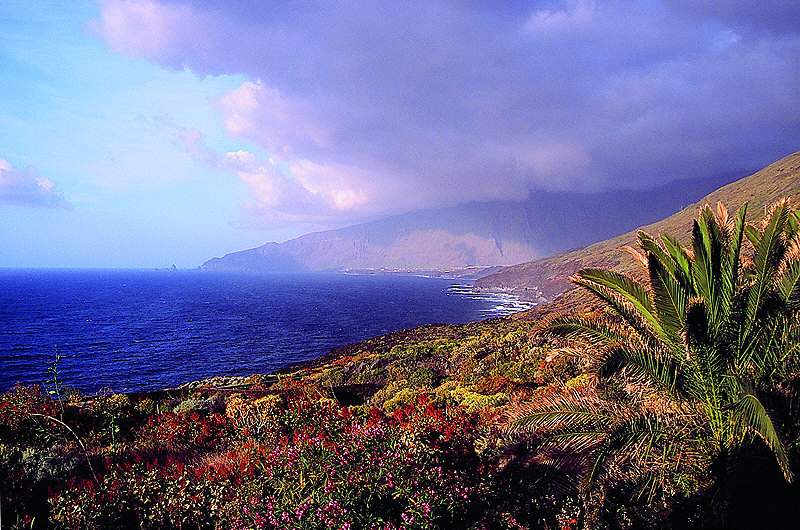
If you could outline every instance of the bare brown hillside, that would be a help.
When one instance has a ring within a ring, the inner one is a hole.
[[[800,150],[749,176],[718,189],[697,202],[667,218],[616,237],[599,242],[578,250],[568,251],[503,269],[476,282],[476,287],[482,289],[512,291],[523,297],[551,302],[557,301],[559,306],[580,305],[588,300],[574,291],[565,296],[573,288],[568,279],[574,272],[587,267],[611,268],[628,273],[635,268],[634,260],[630,255],[621,250],[622,246],[635,244],[637,231],[642,230],[651,234],[669,233],[687,240],[693,222],[701,205],[722,202],[733,212],[748,202],[748,214],[751,219],[763,215],[768,205],[784,197],[791,197],[796,204],[800,204]]]

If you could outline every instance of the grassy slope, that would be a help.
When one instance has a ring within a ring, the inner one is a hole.
[[[750,218],[763,216],[766,207],[781,198],[790,197],[797,205],[800,201],[800,151],[778,161],[750,176],[716,190],[696,203],[665,219],[611,239],[599,242],[584,248],[559,254],[506,268],[475,283],[478,288],[510,290],[530,298],[543,298],[551,301],[560,308],[586,304],[590,300],[573,290],[568,278],[578,270],[588,267],[612,268],[622,272],[632,272],[636,267],[633,257],[619,249],[627,245],[635,245],[637,231],[642,230],[651,234],[669,233],[685,240],[689,234],[698,210],[702,205],[722,202],[733,212],[746,202]]]

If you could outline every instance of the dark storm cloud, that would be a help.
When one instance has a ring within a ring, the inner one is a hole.
[[[519,197],[536,188],[584,190],[653,185],[670,179],[754,169],[800,148],[800,34],[797,2],[703,2],[673,1],[590,2],[586,1],[513,3],[509,8],[458,2],[229,2],[211,7],[205,2],[101,1],[102,15],[96,27],[116,52],[145,57],[169,68],[190,68],[199,75],[243,74],[251,79],[216,103],[229,134],[256,143],[272,156],[270,171],[280,169],[296,191],[272,196],[263,190],[260,204],[301,215],[312,204],[332,215],[378,213],[471,200]]]
[[[717,21],[721,23],[741,30],[764,31],[780,34],[796,34],[800,28],[800,3],[796,0],[775,0],[767,2],[756,0],[739,1],[729,0],[708,0],[701,2],[689,0],[673,0],[668,3],[685,16]]]

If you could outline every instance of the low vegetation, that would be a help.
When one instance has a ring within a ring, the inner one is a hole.
[[[355,529],[432,528],[515,529],[762,527],[800,516],[796,480],[800,458],[798,319],[800,308],[800,218],[785,201],[771,208],[764,219],[748,222],[745,208],[730,216],[724,208],[702,210],[686,247],[674,237],[640,234],[635,255],[643,272],[630,276],[603,269],[583,269],[572,280],[599,301],[577,313],[542,315],[538,321],[504,318],[456,326],[427,326],[383,336],[338,350],[326,358],[274,378],[256,375],[243,381],[210,380],[182,388],[151,393],[82,395],[64,391],[55,365],[51,389],[18,386],[0,396],[0,486],[3,528],[322,528]]]
[[[800,218],[781,200],[760,223],[745,224],[746,205],[732,218],[721,204],[716,212],[705,206],[694,224],[690,247],[665,234],[660,242],[644,233],[639,233],[640,252],[633,251],[644,270],[644,282],[609,270],[583,269],[572,280],[608,304],[606,308],[591,315],[561,316],[547,321],[543,332],[562,341],[564,355],[578,355],[586,367],[586,384],[571,391],[550,393],[508,411],[503,427],[536,443],[537,458],[554,462],[566,454],[565,466],[580,477],[582,519],[593,525],[604,519],[609,495],[616,501],[623,494],[647,506],[660,505],[669,513],[682,499],[704,497],[709,510],[690,514],[697,527],[748,523],[758,527],[771,512],[761,497],[747,492],[771,483],[770,495],[795,493],[792,461],[796,458],[798,366],[800,290]],[[783,518],[795,509],[788,505],[774,513]]]

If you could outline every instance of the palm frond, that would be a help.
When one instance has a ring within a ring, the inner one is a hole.
[[[775,456],[786,481],[793,482],[793,474],[790,468],[788,459],[784,445],[781,441],[770,417],[763,405],[753,393],[747,391],[732,407],[733,416],[739,420],[749,429],[763,439]]]
[[[739,210],[734,218],[730,220],[732,227],[729,231],[727,244],[723,254],[720,268],[719,295],[719,301],[720,319],[726,319],[731,315],[733,301],[738,285],[741,248],[743,243],[746,214],[748,204],[746,202]]]
[[[653,253],[648,254],[648,266],[653,297],[653,301],[660,323],[664,332],[664,337],[672,349],[677,349],[681,342],[681,333],[685,326],[685,311],[689,296],[680,285],[664,263]]]
[[[716,219],[718,225],[723,228],[730,228],[733,222],[733,221],[730,217],[728,209],[725,206],[721,201],[718,201],[716,205],[715,219]]]
[[[534,401],[519,405],[508,410],[500,420],[501,431],[511,435],[528,434],[556,434],[560,431],[580,433],[596,431],[597,426],[607,423],[617,416],[626,412],[624,408],[599,398],[594,392],[585,392],[572,391],[568,392],[555,392],[540,396]]]
[[[608,431],[606,436],[594,451],[592,460],[587,467],[583,480],[583,489],[589,490],[613,469],[612,465],[624,463],[624,467],[636,465],[646,468],[653,462],[674,460],[681,454],[683,447],[688,439],[672,418],[666,418],[643,412],[628,417],[608,426]]]
[[[675,275],[678,268],[676,261],[668,252],[662,248],[654,238],[645,232],[639,231],[637,237],[639,246],[644,252],[643,258],[646,258],[646,255],[651,254],[655,255],[669,272],[670,274]],[[643,259],[643,263],[645,270],[649,272],[649,264],[647,259]]]
[[[639,282],[625,275],[614,271],[588,268],[579,271],[570,279],[575,283],[587,289],[606,302],[635,329],[643,335],[651,335],[664,336],[664,331],[654,310],[649,293]],[[642,320],[646,323],[647,327],[641,327]]]
[[[692,235],[692,245],[694,258],[691,263],[693,283],[698,297],[710,303],[715,297],[713,281],[714,273],[711,252],[709,246],[706,242],[709,236],[707,236],[703,225],[697,221],[694,221]]]
[[[783,298],[788,307],[792,311],[800,310],[800,259],[791,259],[785,266],[777,282],[778,287]]]
[[[658,352],[626,347],[622,343],[608,347],[604,352],[594,363],[592,368],[599,378],[607,378],[626,370],[632,373],[645,376],[650,383],[674,398],[678,398],[685,395],[687,381],[689,377],[680,360],[672,356]]]
[[[695,296],[691,279],[692,271],[692,264],[691,266],[692,257],[676,238],[668,234],[662,234],[660,238],[676,267],[674,274],[675,278],[691,296]]]
[[[621,328],[605,320],[594,319],[572,315],[552,318],[540,332],[545,335],[582,341],[593,346],[624,340],[625,336]]]
[[[786,203],[777,203],[773,209],[762,231],[752,228],[746,232],[755,249],[755,254],[753,262],[754,276],[754,282],[750,289],[746,315],[746,327],[748,328],[753,325],[768,293],[771,288],[780,263],[784,255],[785,249],[782,238],[783,232],[788,220],[789,212]]]
[[[725,228],[720,226],[711,208],[707,205],[701,210],[699,220],[694,222],[692,236],[693,259],[692,264],[692,276],[697,296],[704,300],[704,305],[707,311],[708,322],[715,334],[725,320],[729,313],[730,294],[734,288],[730,274],[723,274],[727,250],[730,245],[730,234]]]
[[[644,254],[635,248],[629,245],[626,245],[621,248],[621,250],[630,254],[641,267],[645,272],[647,269],[647,262],[645,254]]]

